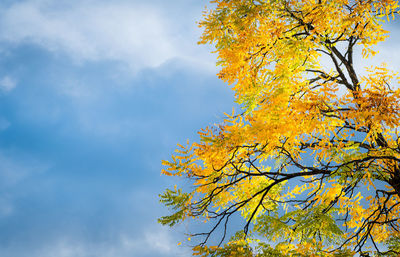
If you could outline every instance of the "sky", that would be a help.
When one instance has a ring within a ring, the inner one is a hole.
[[[196,45],[201,32],[196,23],[200,20],[206,1],[190,0],[112,0],[1,0],[0,5],[0,257],[155,257],[190,256],[190,248],[185,244],[178,246],[178,242],[184,240],[187,229],[183,226],[172,229],[157,224],[157,217],[168,214],[168,210],[158,203],[158,195],[167,188],[182,182],[161,176],[161,160],[169,158],[178,143],[197,139],[197,130],[221,120],[224,112],[231,112],[234,102],[232,90],[215,76],[218,70],[211,46]],[[394,38],[381,48],[381,60],[388,60],[391,67],[399,68],[399,55],[396,32]],[[399,32],[398,26],[391,29]]]

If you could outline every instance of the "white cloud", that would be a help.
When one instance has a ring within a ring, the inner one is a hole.
[[[14,211],[14,207],[10,200],[5,198],[6,197],[1,197],[0,200],[0,218],[5,217],[11,215]]]
[[[166,229],[156,229],[152,231],[146,231],[143,236],[139,237],[134,237],[127,235],[121,235],[121,244],[122,248],[130,252],[134,252],[138,254],[141,253],[150,253],[148,252],[158,253],[166,255],[169,255],[178,250],[177,243],[172,240],[171,236]]]
[[[0,188],[4,190],[15,185],[24,179],[35,174],[39,174],[48,170],[49,169],[49,165],[30,157],[23,153],[10,151],[0,150]]]
[[[58,238],[54,238],[42,245],[36,245],[30,249],[25,248],[16,250],[11,248],[7,249],[0,249],[0,254],[16,256],[26,256],[29,251],[29,256],[36,257],[90,257],[94,256],[99,257],[139,257],[148,256],[179,257],[191,256],[189,249],[182,247],[178,247],[176,242],[173,241],[169,232],[161,228],[149,228],[153,230],[147,232],[142,235],[129,235],[125,234],[118,236],[112,240],[108,241],[99,241],[93,242],[76,235],[64,235]]]
[[[376,49],[379,53],[374,57],[368,60],[368,63],[364,65],[366,66],[379,65],[383,63],[387,64],[389,69],[391,69],[397,72],[400,72],[400,64],[399,60],[400,58],[400,54],[399,50],[400,46],[399,42],[400,38],[400,25],[397,21],[397,27],[395,22],[392,26],[387,26],[386,30],[390,31],[389,36],[385,41],[377,45]]]
[[[69,5],[61,1],[43,1],[27,0],[18,2],[7,7],[0,7],[0,41],[15,43],[33,43],[56,53],[65,53],[77,61],[87,61],[110,60],[120,61],[126,64],[134,71],[147,67],[156,67],[168,60],[174,58],[180,58],[208,65],[212,58],[206,57],[208,50],[203,49],[202,53],[196,45],[197,36],[195,20],[184,20],[170,15],[167,10],[160,9],[155,3],[146,5],[124,1],[72,1]],[[193,26],[185,27],[186,31],[182,31],[182,22],[192,22]]]
[[[15,88],[17,84],[16,80],[8,76],[6,76],[0,79],[0,91],[6,92],[10,92],[11,91]]]
[[[48,170],[50,166],[28,155],[21,152],[15,151],[10,150],[0,149],[0,218],[1,218],[13,215],[15,211],[14,203],[16,198],[18,198],[21,192],[17,193],[14,190],[19,187],[21,182],[28,178],[44,172]],[[0,117],[0,130],[1,128],[2,119]],[[1,250],[0,253],[1,256]]]
[[[6,130],[11,124],[9,121],[2,117],[0,117],[0,131]]]

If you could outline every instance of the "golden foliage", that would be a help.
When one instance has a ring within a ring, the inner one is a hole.
[[[398,129],[400,124],[400,92],[397,73],[390,71],[385,64],[366,67],[362,77],[355,67],[353,57],[357,49],[366,59],[377,53],[373,47],[387,38],[388,32],[382,28],[382,23],[391,20],[398,13],[398,2],[391,0],[213,0],[214,9],[206,11],[200,25],[204,30],[200,43],[214,44],[220,67],[219,77],[232,86],[237,102],[243,107],[243,113],[228,115],[222,123],[199,131],[200,141],[180,147],[170,161],[162,162],[166,167],[162,174],[173,176],[182,176],[193,181],[193,190],[189,192],[184,203],[179,202],[179,210],[187,217],[192,217],[214,225],[210,232],[192,235],[205,238],[194,250],[200,255],[229,256],[255,256],[257,252],[247,252],[251,244],[242,242],[243,238],[260,237],[282,243],[273,250],[283,255],[296,256],[339,256],[348,248],[347,254],[365,253],[367,244],[374,245],[379,252],[379,244],[399,235],[400,199],[400,142]],[[228,222],[238,212],[245,221],[243,237],[231,239],[226,247],[206,247],[205,244],[218,227],[222,227],[224,240]],[[330,64],[321,63],[324,57]]]

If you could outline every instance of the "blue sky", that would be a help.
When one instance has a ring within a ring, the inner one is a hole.
[[[158,202],[158,196],[165,188],[181,182],[160,176],[161,160],[169,158],[177,143],[197,139],[196,131],[205,126],[221,120],[223,112],[230,112],[233,105],[233,92],[216,78],[215,56],[210,53],[211,47],[196,45],[200,32],[195,22],[200,20],[206,1],[190,0],[150,0],[146,2],[133,0],[1,0],[0,5],[0,256],[23,257],[148,257],[190,256],[190,248],[177,246],[177,242],[185,238],[185,225],[173,230],[159,226],[155,220],[168,212]],[[395,38],[381,48],[382,60],[388,60],[391,66],[398,68],[399,53]]]
[[[187,0],[169,1],[110,1],[40,0],[2,1],[0,5],[0,256],[63,257],[103,257],[190,256],[188,248],[176,246],[184,237],[185,227],[172,230],[159,226],[155,220],[168,212],[158,202],[158,193],[179,182],[160,176],[161,160],[169,157],[177,143],[196,138],[196,130],[219,120],[223,112],[232,110],[232,91],[216,78],[215,57],[209,53],[211,47],[196,45],[200,32],[195,22],[200,19],[205,2]]]

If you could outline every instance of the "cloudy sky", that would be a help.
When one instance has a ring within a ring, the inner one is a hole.
[[[24,257],[156,257],[190,256],[190,251],[184,244],[178,248],[177,243],[185,238],[185,225],[173,230],[159,226],[155,220],[168,212],[158,202],[158,195],[167,187],[179,182],[160,176],[161,160],[169,158],[177,143],[197,139],[196,131],[205,126],[221,120],[223,112],[230,112],[233,104],[233,95],[230,89],[216,78],[215,56],[210,53],[211,47],[196,45],[200,32],[196,23],[201,17],[206,2],[197,0],[151,0],[147,1],[129,0],[1,0],[0,5],[0,256]],[[389,59],[389,64],[398,68],[399,52],[395,38],[381,48],[382,60]]]
[[[209,53],[211,47],[196,45],[200,32],[196,23],[201,17],[205,2],[196,0],[150,1],[114,0],[1,0],[0,5],[0,256],[63,257],[116,257],[189,256],[188,247],[176,245],[186,236],[184,227],[173,230],[159,226],[155,220],[168,211],[158,203],[158,194],[178,182],[160,175],[161,160],[169,158],[177,143],[196,138],[196,130],[220,119],[223,112],[230,111],[233,102],[231,90],[216,78],[215,57]]]

